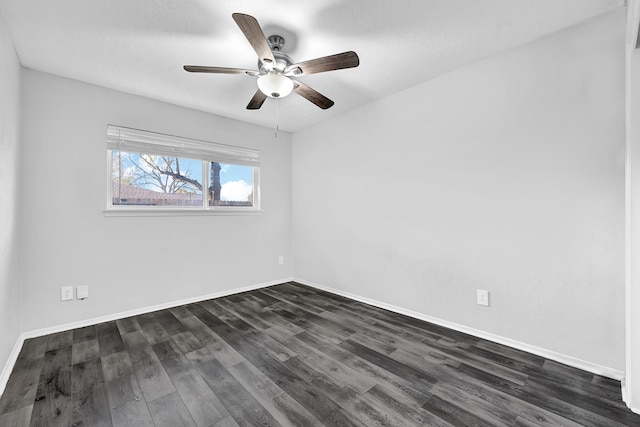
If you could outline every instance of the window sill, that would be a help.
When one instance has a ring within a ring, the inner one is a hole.
[[[105,217],[167,217],[190,216],[253,216],[262,214],[262,210],[257,209],[253,210],[223,209],[173,209],[169,208],[165,209],[159,208],[148,209],[132,208],[119,208],[115,209],[105,209],[103,212]]]

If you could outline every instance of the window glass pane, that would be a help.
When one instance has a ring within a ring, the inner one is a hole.
[[[209,206],[246,206],[250,207],[254,206],[254,190],[253,167],[249,166],[237,165],[212,162],[209,163],[210,179]]]
[[[157,206],[202,207],[202,161],[185,158],[127,152],[113,150],[112,155],[112,205],[145,206]]]

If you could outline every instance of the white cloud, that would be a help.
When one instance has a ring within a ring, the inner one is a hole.
[[[252,185],[248,184],[243,180],[239,180],[237,181],[229,181],[223,184],[222,185],[220,198],[224,201],[247,201],[253,189]]]

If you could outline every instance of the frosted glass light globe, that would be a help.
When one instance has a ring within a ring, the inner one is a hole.
[[[270,73],[260,76],[257,80],[257,84],[261,92],[270,97],[275,98],[281,98],[290,94],[294,87],[293,81],[287,77],[280,74]]]

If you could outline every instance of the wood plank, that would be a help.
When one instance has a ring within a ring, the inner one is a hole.
[[[223,306],[228,310],[232,311],[236,315],[259,330],[265,329],[274,326],[278,326],[288,330],[294,334],[300,333],[305,330],[292,322],[290,322],[273,312],[263,309],[264,303],[247,294],[243,294],[242,300]]]
[[[267,335],[261,334],[259,330],[230,312],[220,307],[223,311],[217,311],[226,318],[224,327],[219,330],[225,332],[232,336],[243,333],[247,340],[250,340],[253,346],[257,347],[281,362],[296,356],[295,352],[280,343]]]
[[[284,390],[314,415],[318,414],[327,425],[359,425],[349,420],[349,416],[343,413],[339,406],[323,395],[315,392],[313,385],[307,384],[282,364],[256,347],[250,342],[237,330],[216,318],[212,323],[216,323],[216,329],[223,339],[231,345],[256,367]],[[218,364],[216,359],[211,360],[206,354],[203,359],[202,351],[197,351],[187,355],[194,365],[208,367],[211,363]],[[234,418],[241,424],[238,418],[234,413]]]
[[[183,324],[175,317],[171,311],[167,310],[162,310],[154,313],[154,317],[168,334],[172,336],[186,331],[187,330]]]
[[[298,315],[286,309],[278,307],[271,307],[271,310],[279,316],[288,321],[294,323],[305,330],[305,331],[330,338],[334,343],[339,344],[346,338],[345,334],[342,334],[330,328],[325,327],[302,317],[298,317]]]
[[[329,412],[321,411],[327,414],[339,415],[341,419],[337,420],[339,425],[347,423],[350,425],[361,425],[365,426],[374,425],[384,425],[385,417],[377,408],[367,407],[357,400],[359,395],[351,389],[340,385],[333,381],[333,379],[296,357],[289,360],[283,364],[292,372],[299,377],[307,384],[313,387],[313,393],[317,401],[320,396],[325,398],[324,404],[328,406]]]
[[[270,355],[278,361],[283,362],[297,356],[297,353],[292,349],[274,339],[270,336],[265,334],[257,334],[255,335],[247,335],[248,339],[256,346],[262,349],[266,353]]]
[[[200,307],[194,307],[189,310],[195,312],[198,320],[208,327],[208,328],[197,331],[193,329],[190,330],[197,336],[207,341],[207,346],[197,353],[208,354],[212,354],[223,366],[227,368],[236,364],[244,361],[245,357],[241,354],[226,341],[219,336],[214,330],[219,331],[228,326],[223,322],[206,310]]]
[[[387,342],[383,340],[378,339],[371,336],[366,333],[355,333],[348,337],[353,342],[360,344],[366,347],[374,350],[379,353],[387,355],[392,353],[398,349],[399,345],[393,340],[389,340],[392,342]]]
[[[442,400],[448,402],[455,402],[456,407],[459,407],[488,423],[495,426],[512,426],[517,416],[508,405],[503,406],[494,405],[493,402],[477,397],[472,392],[468,392],[464,388],[460,388],[446,382],[440,382],[433,387],[433,395]]]
[[[623,425],[613,420],[607,419],[601,416],[578,407],[569,402],[565,402],[554,397],[537,393],[526,386],[519,385],[473,367],[462,363],[458,368],[458,371],[469,377],[470,380],[476,380],[482,384],[500,391],[528,403],[576,422],[581,425],[588,427],[599,427],[605,425],[612,427]]]
[[[73,331],[64,331],[62,332],[56,333],[48,335],[48,339],[47,344],[46,351],[56,350],[73,345]]]
[[[174,307],[168,310],[176,317],[176,318],[180,320],[185,317],[191,316],[192,315],[186,307],[187,306],[177,306],[179,307]]]
[[[293,304],[288,307],[287,311],[291,313],[295,316],[296,324],[299,319],[303,319],[332,332],[336,334],[342,339],[346,339],[356,331],[342,323],[321,317],[319,314],[326,310],[317,311],[313,313],[306,310],[304,305],[295,305]]]
[[[167,332],[156,318],[154,313],[149,313],[137,316],[136,316],[140,329],[149,343],[154,344],[168,340],[170,338],[170,334]]]
[[[367,376],[363,375],[338,361],[327,356],[314,348],[277,328],[273,327],[262,332],[277,340],[285,346],[290,349],[308,364],[329,377],[336,383],[349,388],[358,393],[364,393],[377,383],[375,380]]]
[[[99,345],[97,337],[91,339],[87,339],[73,344],[72,349],[72,360],[74,365],[80,363],[82,363],[97,359],[100,357]]]
[[[600,419],[607,420],[610,426],[619,425],[623,425],[637,418],[625,409],[612,405],[604,405],[602,401],[596,396],[591,395],[577,388],[562,387],[555,385],[539,381],[535,378],[531,378],[527,383],[528,389],[538,394],[543,395],[563,403],[571,405],[574,412],[578,412],[594,422],[598,422]]]
[[[132,402],[144,401],[144,395],[137,379],[135,375],[132,373],[105,382],[105,388],[112,414],[117,411],[122,407]]]
[[[260,367],[261,371],[309,412],[328,426],[351,426],[362,425],[356,420],[331,398],[317,388],[318,384],[325,384],[325,377],[319,374],[311,375],[311,368],[300,363],[295,358],[287,361],[287,365],[283,365],[276,361],[267,361]],[[306,376],[307,381],[303,380],[300,375]],[[299,369],[304,365],[304,370]],[[334,398],[339,399],[339,395]]]
[[[128,333],[133,332],[140,330],[140,326],[135,315],[131,317],[115,320],[121,335]]]
[[[320,421],[315,417],[294,399],[287,394],[265,375],[261,372],[253,365],[247,362],[243,362],[232,367],[229,371],[258,401],[265,408],[276,418],[278,422],[284,426],[306,426],[321,425]]]
[[[484,358],[473,353],[468,349],[464,349],[442,345],[439,342],[432,345],[436,352],[444,355],[448,358],[468,365],[500,377],[515,383],[522,385],[526,382],[529,377],[528,373],[534,372],[527,366],[523,366],[524,372],[518,371],[513,367],[517,365],[517,362],[505,357],[505,363],[496,362],[490,358]]]
[[[382,384],[391,389],[396,390],[407,398],[411,399],[419,408],[429,399],[431,386],[413,383],[390,372],[381,368],[377,365],[359,357],[352,353],[338,346],[334,345],[329,341],[305,332],[306,333],[296,335],[297,338],[312,346],[328,356],[348,366],[352,369],[375,380],[377,383]]]
[[[530,406],[519,412],[513,426],[532,427],[581,427],[579,424],[558,415],[533,406]]]
[[[214,427],[239,427],[238,423],[233,419],[234,418],[230,416],[212,426]]]
[[[423,409],[432,414],[456,426],[494,427],[495,425],[477,416],[463,408],[451,402],[444,400],[437,396],[433,396],[428,402],[423,405]]]
[[[190,312],[212,331],[215,332],[220,328],[224,328],[226,324],[211,312],[205,308],[203,304],[208,301],[205,301],[198,304],[192,304],[187,306]]]
[[[378,384],[359,397],[359,398],[370,406],[378,407],[383,409],[386,416],[393,420],[390,424],[403,425],[423,425],[433,427],[452,427],[452,425],[428,412],[420,409],[422,405],[418,406],[413,399],[409,398],[397,389],[389,388],[382,384]]]
[[[605,387],[601,387],[592,383],[593,378],[575,376],[566,370],[558,369],[548,370],[545,363],[545,368],[537,373],[530,375],[531,379],[544,385],[548,385],[556,388],[569,390],[569,392],[581,394],[602,404],[610,405],[618,410],[626,411],[627,407],[621,399],[620,390],[620,384],[618,381],[618,389],[615,391]]]
[[[123,406],[111,409],[112,420],[113,422],[113,427],[128,427],[132,426],[141,427],[157,427],[154,423],[145,400],[139,400],[137,401],[128,401]]]
[[[46,351],[48,336],[44,336],[27,339],[25,340],[22,348],[19,355],[18,360],[31,359],[39,359],[43,358]]]
[[[455,401],[471,399],[486,401],[497,414],[505,411],[511,414],[521,414],[524,419],[529,420],[541,419],[541,425],[564,425],[571,426],[575,424],[538,406],[533,405],[510,394],[503,393],[492,389],[484,383],[472,381],[467,376],[460,374],[457,370],[459,363],[454,367],[447,365],[442,367],[430,365],[429,371],[438,377],[439,381],[434,388],[450,387],[457,388],[460,392],[464,393],[463,397],[457,396]],[[392,356],[395,359],[412,366],[424,366],[422,358],[398,349]]]
[[[126,350],[116,321],[112,321],[96,325],[96,331],[98,339],[100,356],[103,357]]]
[[[264,288],[262,289],[263,290],[259,289],[250,293],[255,297],[253,298],[255,298],[262,302],[262,307],[267,308],[272,305],[275,304],[280,303],[281,301],[263,292],[266,289],[270,289],[268,288]]]
[[[148,403],[148,407],[154,422],[155,427],[174,427],[178,426],[185,427],[197,427],[189,412],[177,392],[175,392]]]
[[[194,352],[187,355],[209,387],[223,403],[227,410],[239,425],[254,426],[258,425],[279,426],[280,424],[275,419],[231,374],[215,359],[204,363],[199,359],[194,357]]]
[[[146,339],[142,331],[136,331],[124,335],[123,340],[127,348],[128,352],[135,375],[142,390],[146,401],[150,402],[162,397],[170,394],[176,391],[170,379],[158,358]]]
[[[120,352],[110,354],[102,358],[103,376],[113,424],[115,426],[128,426],[133,425],[148,426],[152,426],[153,422],[145,401],[143,393],[136,376],[128,354],[125,350]]]
[[[216,395],[207,385],[200,375],[199,376],[189,361],[178,351],[174,347],[170,341],[153,345],[153,348],[165,369],[178,393],[185,404],[192,418],[199,427],[207,427],[220,421],[226,418],[230,415],[225,408]]]
[[[303,296],[293,292],[287,292],[286,284],[282,287],[275,287],[263,289],[263,292],[289,304],[289,309],[291,310],[295,308],[297,310],[299,309],[311,314],[325,311],[325,307],[319,307],[315,304],[306,300]]]
[[[29,405],[6,413],[0,414],[0,426],[7,427],[22,427],[29,426],[31,421],[31,417],[33,405]]]
[[[185,354],[194,351],[198,350],[206,346],[208,339],[207,341],[198,339],[191,331],[188,330],[172,336],[172,342],[177,346],[181,353]],[[209,335],[207,338],[211,337]]]
[[[0,401],[0,414],[11,412],[29,405],[33,405],[35,399],[44,358],[36,359],[23,359],[17,361],[7,383],[5,390]]]
[[[103,369],[103,376],[106,381],[111,381],[119,378],[123,376],[133,374],[133,369],[129,355],[127,351],[116,352],[102,358],[101,361]]]
[[[496,354],[504,355],[510,358],[534,365],[540,368],[542,367],[546,360],[544,357],[525,352],[525,351],[506,346],[495,342],[483,340],[480,340],[473,345],[473,348],[488,350]]]
[[[224,322],[231,318],[236,318],[232,314],[221,305],[218,300],[207,300],[199,303],[199,305],[216,317],[221,321]]]
[[[437,379],[427,373],[404,364],[376,351],[350,340],[348,340],[340,344],[341,347],[366,360],[413,383],[422,384],[430,389],[432,385],[436,383]]]
[[[35,426],[65,426],[69,424],[71,419],[72,399],[72,347],[66,347],[61,349],[49,351],[45,354],[44,360],[32,413],[31,418],[31,424]]]
[[[99,358],[91,361],[73,365],[72,378],[72,400],[73,410],[71,416],[71,424],[77,426],[84,425],[93,427],[112,426],[111,416],[102,373],[102,369]]]
[[[265,329],[271,326],[269,323],[264,320],[262,316],[255,312],[246,309],[241,306],[239,302],[233,302],[227,299],[219,301],[219,303],[222,307],[230,312],[237,317],[241,319],[251,325],[255,328],[259,330]]]
[[[506,354],[487,349],[481,348],[475,345],[470,347],[465,350],[465,354],[473,355],[473,359],[479,361],[483,360],[488,361],[494,365],[492,366],[501,366],[518,372],[527,375],[538,375],[543,369],[537,360],[525,359],[521,357],[512,357]]]
[[[83,327],[72,330],[73,342],[75,344],[88,340],[93,340],[97,338],[96,328],[93,324],[89,326]]]

